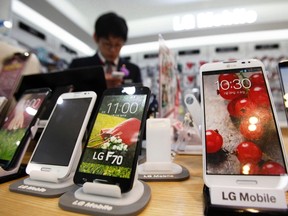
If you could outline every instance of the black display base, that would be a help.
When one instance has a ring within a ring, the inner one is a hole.
[[[22,177],[27,176],[26,169],[26,165],[21,165],[19,168],[18,172],[13,174],[1,177],[0,178],[0,183],[4,183],[12,180],[18,179]]]
[[[211,204],[209,187],[208,188],[205,184],[203,188],[204,204],[204,215],[207,216],[220,216],[218,215],[225,216],[231,216],[231,215],[235,216],[239,215],[240,216],[253,216],[257,215],[266,216],[279,216],[283,215],[287,216],[288,214],[288,209],[267,209],[250,207],[244,208],[246,207],[236,207],[238,206],[233,207],[229,206],[215,205]]]

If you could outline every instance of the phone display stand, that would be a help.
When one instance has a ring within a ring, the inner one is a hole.
[[[204,216],[216,216],[220,215],[224,216],[237,215],[242,216],[261,215],[261,216],[265,215],[270,216],[275,215],[279,216],[288,214],[287,204],[285,197],[285,190],[273,190],[265,188],[261,189],[235,188],[217,188],[213,191],[204,184],[203,190],[204,202]]]
[[[57,182],[49,182],[49,178],[48,177],[48,181],[32,180],[34,179],[28,178],[15,182],[9,186],[9,190],[13,192],[19,193],[36,196],[43,197],[49,197],[49,198],[62,196],[62,194],[74,188],[75,186],[73,182],[73,175],[70,176],[70,177],[64,180]]]
[[[172,132],[170,119],[159,118],[157,119],[147,119],[146,126],[146,162],[138,165],[138,178],[144,181],[180,181],[188,179],[190,175],[189,171],[184,167],[172,162],[171,155],[171,136]]]
[[[35,124],[35,125],[31,127],[31,133],[29,137],[27,139],[25,145],[21,154],[16,164],[13,168],[9,170],[4,170],[1,166],[0,169],[0,180],[1,184],[3,182],[12,180],[17,178],[22,177],[26,175],[25,170],[24,172],[25,168],[20,166],[27,150],[30,142],[34,137],[38,129],[38,127],[39,119],[38,119]]]
[[[92,215],[138,215],[147,205],[150,199],[151,195],[151,190],[149,186],[144,182],[140,181],[136,179],[137,175],[136,174],[133,187],[129,192],[125,193],[121,193],[120,187],[118,185],[114,185],[95,182],[88,182],[84,183],[83,187],[78,187],[72,190],[67,192],[60,197],[59,202],[59,206],[64,210]]]
[[[73,181],[73,177],[79,160],[81,155],[82,149],[80,144],[72,167],[71,171],[66,178],[62,179],[58,179],[56,175],[52,173],[47,172],[38,170],[32,171],[31,172],[28,178],[18,181],[10,185],[9,190],[13,192],[20,193],[37,196],[44,197],[59,197],[64,193],[76,187],[75,186]]]
[[[177,154],[187,154],[200,155],[202,154],[202,150],[201,127],[201,111],[202,113],[201,107],[198,101],[194,95],[189,93],[185,95],[184,102],[188,111],[185,115],[183,123],[183,126],[177,130],[178,132],[178,138],[176,143],[174,149]]]

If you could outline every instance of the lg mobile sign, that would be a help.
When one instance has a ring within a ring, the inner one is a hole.
[[[230,10],[225,10],[218,12],[202,12],[195,15],[193,14],[188,14],[181,16],[175,16],[173,19],[173,27],[174,31],[190,30],[191,29],[202,28],[215,27],[235,25],[244,24],[250,24],[256,22],[258,16],[256,11],[252,10],[248,10],[244,8],[238,8]]]

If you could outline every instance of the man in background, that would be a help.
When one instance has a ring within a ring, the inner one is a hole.
[[[74,59],[70,64],[70,68],[85,67],[101,65],[104,69],[107,87],[116,87],[125,84],[137,83],[142,83],[141,75],[140,70],[138,66],[119,56],[121,49],[127,40],[128,28],[125,19],[117,15],[116,13],[111,12],[102,15],[96,20],[95,25],[95,29],[93,37],[95,42],[98,47],[96,54],[94,56]],[[113,71],[123,72],[124,77],[118,77],[113,75]]]

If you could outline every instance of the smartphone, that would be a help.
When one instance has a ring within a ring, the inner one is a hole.
[[[7,115],[0,129],[0,164],[3,169],[8,170],[15,167],[26,145],[30,144],[26,142],[31,134],[31,126],[34,125],[46,99],[50,93],[50,89],[46,88],[42,88],[40,89],[34,89],[26,90],[22,95],[18,101],[13,109]]]
[[[209,187],[217,186],[221,187],[251,187],[283,188],[287,186],[287,160],[282,138],[281,132],[278,122],[275,109],[263,64],[259,60],[253,59],[248,60],[240,60],[228,62],[218,62],[206,64],[200,67],[201,79],[201,96],[203,115],[202,135],[203,143],[203,171],[205,184]]]
[[[71,92],[62,94],[58,99],[56,103],[45,127],[32,154],[31,158],[26,168],[26,173],[29,174],[33,171],[38,171],[49,172],[57,176],[58,180],[61,180],[69,176],[74,163],[77,157],[77,153],[82,147],[82,140],[97,97],[95,92],[89,91],[82,92]]]
[[[119,78],[120,79],[124,77],[125,75],[125,73],[123,72],[117,71],[113,71],[112,73],[112,77],[115,78]]]
[[[132,86],[126,87],[107,89],[103,94],[93,126],[83,152],[74,177],[74,183],[78,185],[82,185],[86,182],[97,182],[118,185],[123,193],[127,192],[132,189],[137,165],[138,156],[140,152],[143,131],[146,119],[150,94],[150,89],[146,87],[139,87]]]
[[[283,102],[284,102],[286,118],[288,119],[288,60],[286,60],[278,63],[278,67],[280,83],[283,94]]]

